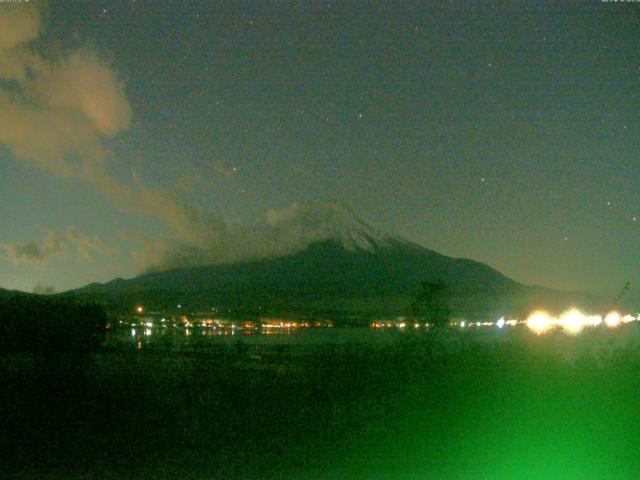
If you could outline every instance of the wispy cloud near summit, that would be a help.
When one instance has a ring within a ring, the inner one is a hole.
[[[184,195],[194,194],[194,186],[203,182],[202,177],[180,173],[172,190],[146,184],[139,173],[131,169],[127,178],[121,161],[109,147],[109,141],[127,132],[136,119],[122,82],[111,64],[86,47],[51,55],[40,45],[42,29],[42,12],[37,2],[16,4],[0,4],[0,145],[7,147],[19,161],[29,162],[56,177],[84,181],[109,199],[119,211],[160,221],[167,230],[163,235],[141,235],[137,237],[138,246],[132,254],[141,269],[156,269],[209,264],[276,256],[297,251],[314,241],[337,236],[354,217],[336,204],[296,204],[278,211],[270,211],[253,225],[242,225],[228,222],[222,215],[207,211],[189,202]],[[43,244],[28,242],[3,245],[6,256],[14,262],[36,264],[53,255],[60,248],[60,238],[55,245],[51,238]],[[119,250],[95,237],[81,233],[74,228],[68,228],[64,241],[76,248],[80,258],[89,259],[96,255],[113,255]],[[211,167],[218,177],[228,180],[235,175],[236,168],[214,159]]]

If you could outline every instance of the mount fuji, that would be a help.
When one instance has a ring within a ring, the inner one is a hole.
[[[443,280],[448,285],[453,313],[458,316],[481,318],[495,315],[522,314],[532,308],[561,308],[576,298],[576,294],[522,285],[484,264],[470,259],[448,257],[399,237],[386,234],[371,226],[344,207],[334,204],[323,204],[312,207],[302,207],[279,217],[272,218],[272,239],[287,238],[291,245],[285,253],[235,262],[152,271],[127,280],[119,278],[104,284],[92,284],[66,294],[93,298],[107,303],[112,309],[129,311],[138,303],[154,309],[173,309],[179,304],[190,311],[215,309],[232,315],[251,316],[282,315],[301,315],[345,319],[367,319],[384,316],[407,314],[410,303],[420,290],[422,282],[429,280]]]

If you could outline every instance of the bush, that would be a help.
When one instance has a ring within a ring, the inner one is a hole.
[[[74,353],[91,351],[100,346],[104,340],[107,320],[104,308],[94,303],[81,304],[71,300],[63,300],[41,296],[23,295],[0,299],[0,349],[4,351],[48,353]]]

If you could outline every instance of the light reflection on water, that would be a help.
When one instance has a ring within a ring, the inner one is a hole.
[[[356,343],[381,344],[387,344],[398,340],[403,334],[397,331],[378,331],[367,328],[315,328],[297,329],[291,328],[258,330],[254,329],[194,328],[168,328],[158,327],[150,328],[139,328],[115,329],[110,332],[109,343],[113,345],[134,345],[138,350],[145,347],[172,348],[206,347],[206,345],[236,344],[257,345],[310,345]]]
[[[429,335],[427,326],[416,324],[414,328],[401,328],[403,324],[396,325],[392,322],[373,322],[369,328],[335,328],[331,325],[316,327],[306,323],[292,322],[276,322],[260,326],[247,321],[244,325],[212,323],[202,326],[189,324],[185,326],[154,325],[148,322],[111,329],[109,343],[114,346],[135,345],[138,350],[148,347],[161,350],[167,349],[181,351],[193,348],[203,350],[222,345],[337,345],[351,343],[375,345],[387,345],[405,339]],[[583,331],[595,331],[593,325],[598,326],[606,325],[608,331],[621,325],[636,322],[640,317],[618,315],[613,319],[611,313],[605,318],[584,316],[574,309],[555,319],[539,311],[526,321],[506,320],[502,318],[495,322],[476,322],[474,329],[464,321],[452,324],[450,329],[434,333],[433,339],[447,348],[456,348],[463,336],[471,336],[477,341],[492,343],[505,337],[509,331],[530,331],[538,335],[542,332],[566,331],[575,335]],[[533,322],[539,317],[545,320],[544,324]]]

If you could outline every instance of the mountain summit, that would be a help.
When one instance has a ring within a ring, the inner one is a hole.
[[[268,224],[274,231],[275,235],[283,240],[288,235],[300,241],[300,246],[305,247],[312,243],[320,241],[332,240],[338,242],[345,248],[349,250],[361,249],[370,251],[388,246],[394,241],[402,241],[397,237],[390,236],[368,223],[343,204],[336,202],[315,202],[302,205],[295,204],[287,209],[279,212],[270,211],[267,215]],[[309,241],[307,245],[303,243],[305,239]]]

